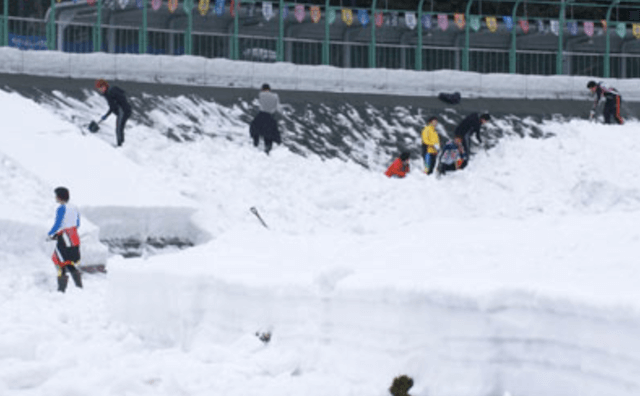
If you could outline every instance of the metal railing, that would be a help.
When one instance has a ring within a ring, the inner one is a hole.
[[[511,48],[473,48],[468,41],[468,27],[465,33],[465,43],[458,46],[425,46],[420,39],[416,45],[375,43],[375,33],[370,42],[358,41],[343,41],[240,34],[236,28],[226,33],[193,30],[192,26],[185,30],[152,28],[145,25],[135,26],[124,26],[95,23],[64,22],[50,18],[46,20],[5,16],[1,18],[0,44],[27,50],[57,50],[66,52],[85,53],[100,51],[111,53],[138,53],[176,55],[189,54],[210,58],[224,58],[260,62],[275,62],[279,60],[296,64],[311,65],[326,64],[344,68],[365,68],[373,66],[380,68],[418,70],[435,70],[444,69],[470,71],[484,73],[508,73],[545,75],[560,74],[627,78],[640,77],[640,54],[620,53],[609,53],[608,44],[606,53],[570,51],[563,49],[560,38],[558,50],[538,51],[517,49],[514,33]],[[518,6],[519,0],[515,4],[514,13]]]

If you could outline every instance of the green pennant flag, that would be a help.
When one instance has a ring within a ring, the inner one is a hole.
[[[616,33],[622,38],[624,38],[626,35],[626,24],[624,23],[619,22],[617,25],[616,29]]]
[[[336,18],[336,10],[332,8],[330,8],[327,12],[326,18],[328,19],[329,24],[333,24]]]
[[[469,19],[469,25],[473,30],[477,32],[480,29],[481,25],[481,17],[476,15],[471,15]]]

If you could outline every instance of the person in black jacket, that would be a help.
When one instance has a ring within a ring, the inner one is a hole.
[[[109,110],[101,119],[103,122],[111,113],[115,113],[117,117],[116,124],[116,132],[117,146],[121,146],[124,142],[124,132],[125,124],[132,114],[132,110],[130,105],[123,90],[116,86],[111,86],[103,79],[98,79],[95,84],[96,88],[106,99],[109,105]]]
[[[454,140],[459,149],[461,155],[463,159],[463,164],[461,169],[467,166],[470,153],[470,142],[471,134],[475,133],[479,142],[483,142],[480,135],[480,129],[482,125],[491,119],[490,115],[487,113],[480,115],[477,113],[472,113],[465,118],[456,128],[454,132]]]

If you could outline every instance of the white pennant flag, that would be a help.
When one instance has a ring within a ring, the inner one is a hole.
[[[273,6],[271,2],[269,1],[263,1],[262,4],[262,11],[264,18],[268,21],[274,16],[273,13]]]
[[[560,30],[559,21],[557,20],[551,20],[550,23],[550,29],[553,34],[558,35],[559,35],[559,28]]]
[[[405,15],[405,23],[408,28],[412,30],[417,26],[417,23],[416,14],[412,12],[406,12]]]

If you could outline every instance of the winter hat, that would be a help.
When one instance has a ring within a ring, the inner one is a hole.
[[[95,88],[99,90],[100,89],[103,87],[107,89],[109,88],[109,85],[106,80],[102,79],[98,79],[95,83]]]
[[[409,159],[410,157],[410,153],[406,151],[405,151],[401,153],[400,158],[403,161],[405,161]]]

